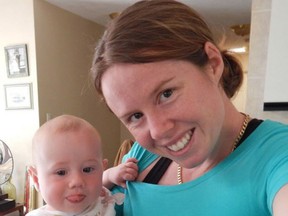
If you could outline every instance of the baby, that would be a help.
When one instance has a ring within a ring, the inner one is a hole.
[[[115,215],[114,205],[123,202],[124,197],[120,195],[112,195],[102,184],[102,177],[104,168],[107,164],[107,160],[102,159],[101,139],[98,133],[94,127],[86,121],[77,117],[69,115],[62,115],[47,122],[40,127],[34,136],[32,144],[33,166],[29,167],[28,171],[32,177],[35,187],[41,194],[46,204],[39,208],[28,213],[26,216],[56,216],[72,215],[93,216],[104,215],[106,216]]]

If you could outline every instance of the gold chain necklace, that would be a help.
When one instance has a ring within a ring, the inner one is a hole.
[[[231,152],[233,152],[236,148],[239,142],[243,136],[245,131],[247,128],[250,118],[251,117],[247,114],[242,113],[245,115],[245,119],[244,120],[240,131],[237,137],[234,142],[234,144]],[[177,176],[178,184],[182,184],[183,183],[182,174],[182,168],[178,163],[177,172]]]
[[[183,183],[182,176],[182,168],[178,163],[177,172],[177,176],[178,184],[182,184]]]

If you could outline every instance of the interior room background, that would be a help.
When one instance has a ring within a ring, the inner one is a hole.
[[[97,97],[93,86],[89,85],[88,76],[95,44],[104,31],[104,26],[100,25],[52,5],[42,0],[1,0],[0,5],[0,70],[0,137],[11,149],[15,163],[13,175],[13,182],[17,190],[17,202],[23,202],[25,171],[27,165],[31,164],[31,142],[34,132],[48,119],[65,113],[79,116],[87,120],[100,131],[104,145],[104,156],[109,159],[111,166],[120,144],[124,139],[130,137],[128,132]],[[269,0],[252,0],[251,31],[249,45],[249,55],[240,57],[246,73],[243,86],[234,102],[240,111],[246,112],[253,116],[264,119],[269,118],[288,123],[288,111],[263,111],[263,105],[267,92],[267,88],[278,89],[278,84],[274,82],[270,83],[271,76],[281,81],[288,83],[288,69],[285,64],[288,58],[288,54],[286,50],[288,46],[288,29],[283,28],[284,19],[288,20],[288,15],[285,10],[288,6],[288,2],[284,0],[273,1]],[[29,76],[12,78],[7,77],[4,47],[16,44],[26,44],[28,53]],[[6,110],[4,85],[31,83],[32,87],[32,99],[33,107],[30,109]],[[281,90],[280,94],[288,94],[288,85],[285,90]],[[269,93],[273,96],[279,93]]]

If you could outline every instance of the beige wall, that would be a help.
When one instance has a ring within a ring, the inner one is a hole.
[[[287,0],[281,0],[275,1],[267,0],[252,0],[252,30],[250,40],[250,51],[248,71],[246,111],[253,116],[264,119],[270,119],[277,120],[281,122],[288,123],[288,111],[263,111],[263,107],[265,87],[265,82],[269,82],[266,76],[268,73],[278,77],[278,79],[282,79],[287,76],[287,67],[283,60],[280,62],[274,61],[274,57],[271,55],[269,45],[271,49],[279,41],[275,41],[275,37],[271,37],[271,31],[273,28],[273,35],[282,35],[283,20],[288,19],[288,16],[284,8],[287,8]],[[282,55],[282,59],[288,59],[288,55],[286,49],[282,53],[280,48],[277,53]],[[287,47],[287,41],[285,37],[281,39],[282,47]],[[273,13],[278,13],[278,16],[273,16]],[[280,25],[281,28],[273,26],[274,25]],[[274,21],[271,24],[271,15]],[[283,94],[288,94],[286,90]],[[277,73],[273,72],[277,69]],[[274,86],[274,88],[278,88],[278,86]]]
[[[23,201],[25,166],[31,162],[30,151],[31,138],[35,130],[39,127],[38,105],[37,82],[36,56],[35,47],[34,19],[33,12],[33,0],[1,0],[0,13],[0,93],[0,137],[10,148],[14,157],[15,165],[12,179],[17,189],[17,201]],[[30,75],[31,76],[19,78],[7,78],[6,67],[6,63],[4,53],[4,46],[16,45],[14,44],[27,44]],[[19,84],[22,83],[32,83],[33,87],[33,109],[25,110],[5,110],[4,95],[4,90],[3,85],[12,84]]]
[[[236,56],[240,62],[242,66],[244,73],[243,82],[241,87],[237,93],[232,99],[232,102],[235,106],[240,112],[245,112],[246,107],[247,89],[247,76],[249,72],[248,71],[249,52],[246,53],[238,54]]]
[[[0,68],[0,138],[7,143],[11,150],[15,160],[15,169],[13,173],[13,181],[17,190],[17,201],[22,203],[24,196],[24,185],[25,167],[31,163],[31,140],[35,131],[46,121],[47,112],[52,118],[65,113],[80,116],[92,123],[101,133],[104,146],[104,156],[110,160],[110,165],[112,164],[120,143],[120,123],[97,98],[93,87],[89,86],[88,77],[89,70],[95,45],[104,28],[99,25],[51,5],[42,0],[1,0],[0,15]],[[4,47],[22,43],[27,44],[29,61],[30,76],[18,78],[7,78]],[[25,110],[5,110],[3,84],[32,83],[34,104],[33,109]]]
[[[288,79],[287,56],[287,50],[288,46],[286,40],[288,37],[288,26],[286,21],[288,18],[287,12],[288,6],[288,1],[278,0],[271,2],[271,11],[270,28],[268,46],[268,56],[266,76],[265,81],[264,102],[288,102],[288,90],[287,85]]]
[[[90,84],[88,75],[92,59],[94,48],[97,40],[104,31],[104,27],[75,15],[52,5],[44,1],[35,1],[35,28],[36,40],[37,62],[39,93],[39,108],[40,124],[45,123],[47,114],[53,117],[63,114],[72,114],[82,117],[94,125],[100,132],[104,145],[104,154],[112,164],[120,142],[120,123],[96,97],[96,93],[94,89]]]

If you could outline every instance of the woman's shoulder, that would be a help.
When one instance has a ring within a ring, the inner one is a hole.
[[[283,123],[271,120],[264,120],[254,132],[248,138],[249,141],[247,147],[250,147],[249,148],[254,146],[255,150],[255,151],[267,154],[275,155],[276,151],[282,154],[284,153],[287,154],[288,152],[288,125]]]
[[[239,150],[236,151],[243,156],[247,154],[248,155],[253,154],[253,156],[248,158],[252,160],[258,160],[265,157],[272,162],[272,159],[279,159],[279,155],[288,155],[288,125],[283,123],[267,119],[262,121],[260,125],[250,134],[247,137],[244,141],[239,147]]]
[[[288,130],[288,124],[286,124],[283,122],[273,120],[267,119],[263,121],[263,126],[268,129],[269,128],[273,129],[278,128],[280,128]]]
[[[284,123],[276,121],[271,120],[267,119],[269,120],[264,120],[262,124],[260,125],[259,130],[257,130],[260,135],[267,138],[268,137],[272,138],[273,139],[282,139],[282,140],[287,142],[288,140],[288,125]]]

